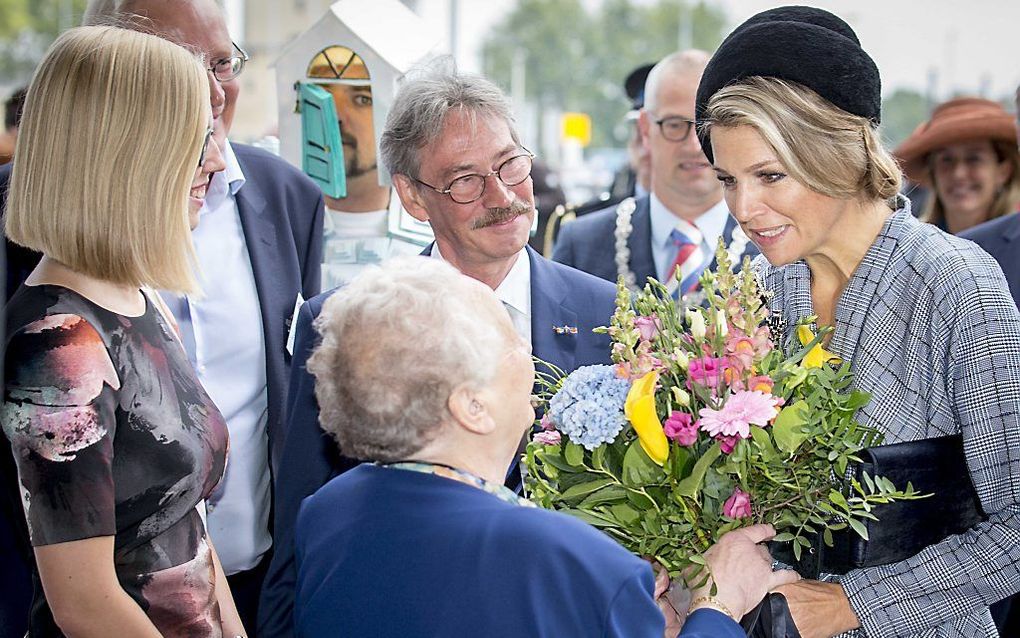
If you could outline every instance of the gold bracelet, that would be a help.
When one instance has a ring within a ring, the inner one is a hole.
[[[695,611],[695,607],[702,605],[714,608],[722,612],[732,619],[738,622],[739,621],[726,605],[713,596],[701,596],[692,600],[688,613],[693,613]]]

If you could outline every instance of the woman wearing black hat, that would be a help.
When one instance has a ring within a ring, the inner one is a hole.
[[[793,326],[804,317],[817,316],[817,325],[834,327],[826,347],[852,366],[856,388],[871,394],[871,401],[857,413],[857,421],[883,432],[886,443],[961,440],[956,484],[974,487],[978,523],[964,522],[962,532],[912,549],[910,543],[930,530],[908,518],[893,550],[903,550],[891,562],[851,569],[840,576],[805,581],[782,588],[802,637],[837,636],[997,637],[987,605],[1020,590],[1020,347],[1020,319],[999,267],[980,249],[915,219],[899,193],[900,170],[879,141],[880,87],[879,72],[848,25],[828,12],[804,7],[784,7],[752,17],[726,39],[708,65],[698,91],[697,116],[703,147],[722,181],[730,211],[763,254],[755,263],[775,314],[784,319],[786,345],[794,346]],[[937,517],[950,518],[948,503],[937,495],[930,501]],[[917,457],[918,468],[926,467],[931,458]]]

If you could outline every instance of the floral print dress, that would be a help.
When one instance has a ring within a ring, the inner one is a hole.
[[[22,286],[8,304],[3,395],[0,420],[16,465],[17,477],[4,476],[8,483],[16,481],[32,547],[105,536],[115,536],[114,564],[121,586],[140,606],[164,636],[193,638],[220,637],[220,617],[214,589],[215,571],[200,505],[224,474],[228,435],[223,417],[199,383],[172,328],[148,297],[144,314],[135,318],[116,314],[61,286]],[[42,593],[37,571],[29,636],[61,636]]]

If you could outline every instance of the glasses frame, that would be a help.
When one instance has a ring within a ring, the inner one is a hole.
[[[207,70],[218,82],[228,82],[238,77],[243,71],[247,62],[251,59],[248,53],[233,41],[231,41],[232,46],[237,50],[240,55],[233,55],[229,57],[212,61]],[[230,62],[234,60],[241,60],[236,72],[225,77],[218,75],[216,71],[216,67],[226,62]]]
[[[659,128],[664,139],[671,142],[682,142],[686,140],[690,137],[691,132],[696,125],[696,121],[680,116],[668,116],[653,121]],[[664,123],[678,120],[684,122],[687,126],[683,135],[678,138],[673,138],[667,135],[664,127]]]
[[[536,155],[522,145],[521,148],[524,152],[508,158],[499,165],[496,169],[485,174],[475,173],[460,176],[451,181],[445,190],[431,185],[417,178],[411,177],[414,181],[440,194],[449,196],[452,201],[459,204],[467,204],[475,202],[483,196],[487,183],[487,178],[494,175],[503,185],[509,188],[521,184],[531,176],[533,168],[533,162]],[[478,195],[472,199],[465,201],[460,201],[453,197],[452,192],[452,186],[456,181],[471,177],[480,177],[482,180],[482,188]],[[528,172],[521,180],[514,183],[508,183],[499,175],[500,171],[509,163],[522,157],[528,157],[531,163]]]
[[[205,161],[210,142],[211,143],[214,130],[213,127],[208,127],[204,138],[204,142],[201,148],[198,164],[199,168],[203,166]]]

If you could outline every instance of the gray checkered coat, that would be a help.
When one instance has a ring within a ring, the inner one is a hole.
[[[888,444],[962,432],[968,469],[988,520],[964,534],[950,537],[901,563],[853,571],[840,580],[863,627],[847,636],[998,637],[987,606],[1020,590],[1020,319],[999,265],[976,245],[915,220],[905,206],[892,214],[846,286],[836,309],[836,328],[828,349],[851,363],[856,387],[871,394],[871,402],[859,411],[858,421],[883,431]],[[776,293],[770,303],[786,319],[788,341],[797,320],[813,314],[809,268],[802,262],[774,268],[760,256],[755,262],[763,287]]]

